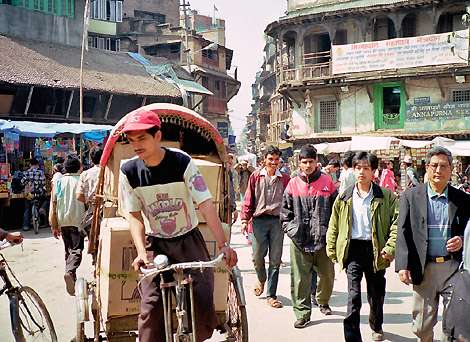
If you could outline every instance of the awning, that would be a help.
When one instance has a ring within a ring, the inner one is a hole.
[[[470,141],[455,141],[451,139],[440,137],[436,137],[432,142],[436,145],[442,146],[446,148],[451,152],[453,156],[470,156]]]
[[[200,66],[193,64],[191,65],[191,69],[189,69],[187,65],[182,67],[189,72],[189,70],[193,72],[199,72],[205,74],[207,74],[224,79],[237,83],[240,82],[236,80],[236,79],[229,75],[225,73],[207,68],[204,68]]]
[[[390,149],[391,141],[399,140],[392,137],[386,137],[364,136],[352,136],[351,145],[351,150],[355,151],[368,150],[386,150]]]
[[[147,59],[143,56],[137,53],[128,52],[128,55],[143,65],[144,65],[145,69],[152,77],[156,77],[170,83],[173,82],[177,84],[178,86],[183,88],[186,92],[198,94],[209,95],[214,95],[211,91],[207,89],[200,84],[194,81],[180,78],[177,76],[172,64],[158,64],[154,65]]]
[[[110,125],[82,124],[76,123],[49,123],[26,121],[9,121],[0,119],[0,131],[6,131],[18,133],[19,135],[27,137],[53,137],[58,134],[67,133],[77,134],[95,132],[104,132],[109,131],[114,127]]]
[[[400,140],[400,146],[417,149],[418,148],[424,148],[432,144],[434,142],[430,141],[412,140]]]
[[[182,79],[178,79],[174,81],[188,92],[192,93],[208,95],[214,95],[211,91],[207,89],[200,84],[194,81],[186,80]]]
[[[350,141],[346,141],[331,143],[324,143],[316,144],[314,145],[317,150],[317,153],[320,154],[326,155],[330,153],[341,153],[352,150],[351,149],[351,141],[349,140]]]

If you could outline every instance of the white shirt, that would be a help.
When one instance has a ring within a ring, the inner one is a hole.
[[[78,186],[79,178],[79,174],[64,174],[63,176],[56,180],[52,194],[52,201],[56,201],[57,220],[59,227],[66,227],[68,226],[79,227],[81,223],[85,210],[84,204],[76,199],[76,193]]]
[[[79,183],[77,190],[77,194],[84,194],[86,202],[93,200],[94,195],[96,191],[100,169],[100,167],[96,165],[91,168],[81,173]]]
[[[371,203],[373,198],[372,189],[372,183],[369,191],[365,197],[361,197],[357,188],[358,187],[354,187],[353,193],[352,206],[353,213],[352,214],[352,228],[351,239],[367,240],[371,240],[372,236],[371,231]]]
[[[339,178],[340,184],[340,188],[339,186],[338,192],[340,195],[348,188],[354,185],[356,180],[355,177],[353,168],[349,168],[346,170],[343,169]]]

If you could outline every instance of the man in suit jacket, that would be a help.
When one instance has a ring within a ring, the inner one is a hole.
[[[401,195],[396,252],[396,269],[402,282],[406,284],[413,284],[413,331],[422,342],[433,342],[433,328],[437,321],[439,296],[443,297],[444,311],[449,300],[450,290],[448,280],[456,271],[462,258],[463,235],[469,217],[470,197],[462,191],[452,187],[449,183],[452,171],[452,156],[449,150],[442,147],[437,146],[429,150],[426,157],[426,171],[428,178],[428,182],[407,190]]]

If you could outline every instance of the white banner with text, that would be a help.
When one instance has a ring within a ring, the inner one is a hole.
[[[468,30],[462,30],[460,31],[406,38],[400,38],[378,41],[344,45],[332,45],[332,70],[333,74],[338,74],[373,71],[378,70],[400,69],[429,66],[452,64],[468,64],[469,36]]]

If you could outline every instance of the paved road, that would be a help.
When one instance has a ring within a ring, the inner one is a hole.
[[[236,249],[240,260],[239,265],[243,273],[248,309],[250,341],[261,342],[287,341],[292,339],[299,342],[323,339],[327,341],[343,341],[342,323],[346,310],[346,277],[344,272],[337,272],[334,292],[330,304],[334,312],[332,316],[324,316],[316,309],[312,312],[312,322],[306,329],[298,330],[293,328],[294,317],[290,299],[289,254],[288,245],[289,241],[285,239],[283,260],[285,265],[281,270],[278,294],[285,307],[281,309],[273,309],[268,306],[264,297],[257,298],[251,293],[257,279],[251,263],[251,248],[246,245],[242,236],[236,232],[239,226],[235,225],[232,244]],[[74,332],[75,316],[74,300],[66,294],[62,278],[64,265],[62,241],[53,239],[48,230],[42,230],[39,235],[27,234],[22,251],[17,247],[3,251],[18,277],[24,284],[34,287],[44,300],[53,318],[60,341],[69,341]],[[385,329],[387,341],[400,342],[415,341],[410,330],[411,295],[410,288],[398,282],[395,272],[387,271],[387,295],[385,301]],[[9,330],[8,303],[3,295],[0,299],[0,342],[13,341]],[[367,323],[368,305],[364,304],[361,316],[361,328],[364,341],[370,341],[370,330]],[[91,278],[90,259],[86,257],[78,273]],[[225,340],[216,334],[210,341],[219,342]],[[363,293],[363,303],[366,303],[365,293]],[[436,337],[440,332],[440,326],[436,331]]]

